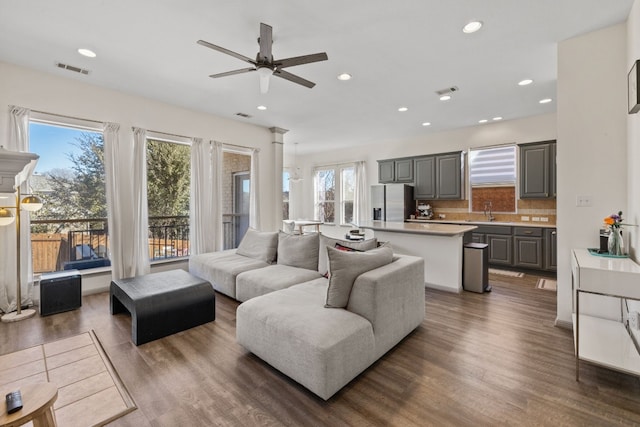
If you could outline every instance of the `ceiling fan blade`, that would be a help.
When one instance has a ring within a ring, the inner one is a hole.
[[[272,62],[272,27],[266,24],[262,23],[260,25],[260,34],[259,41],[260,51],[258,57],[258,61],[263,61],[268,63]]]
[[[246,69],[241,69],[220,73],[211,75],[208,77],[215,78],[216,78],[228,76],[245,73],[247,72],[256,71],[256,68],[244,68]]]
[[[299,65],[316,62],[327,60],[328,58],[327,53],[323,52],[319,53],[288,58],[278,60],[274,61],[274,65],[278,68],[284,68]]]
[[[220,52],[229,55],[246,62],[256,65],[255,61],[245,56],[229,50],[202,40],[198,40],[197,43],[201,45]]]
[[[273,75],[290,81],[299,84],[308,88],[313,88],[315,85],[315,83],[285,71],[278,69],[276,69],[273,74]]]

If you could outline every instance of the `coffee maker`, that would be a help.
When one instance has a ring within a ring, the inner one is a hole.
[[[419,204],[417,208],[420,214],[419,217],[422,219],[426,219],[428,220],[433,218],[433,211],[430,205],[428,204]]]

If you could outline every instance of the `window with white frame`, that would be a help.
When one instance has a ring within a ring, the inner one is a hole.
[[[151,260],[179,257],[189,255],[189,214],[190,192],[190,145],[185,141],[176,141],[153,138],[147,138],[147,191],[149,234],[149,253]]]
[[[290,176],[290,171],[283,171],[283,220],[289,220],[290,212],[290,182],[289,184]]]
[[[503,146],[477,149],[470,149],[469,154],[469,180],[471,195],[471,212],[483,212],[488,215],[493,212],[512,213],[516,211],[516,146],[512,144]]]
[[[62,122],[60,118],[40,114],[41,118],[31,118],[29,128],[29,150],[40,155],[34,174],[29,179],[30,192],[39,196],[44,202],[43,208],[31,215],[31,233],[33,268],[34,273],[60,271],[68,269],[86,269],[109,266],[109,240],[107,222],[103,134],[96,124],[73,119],[73,123]]]
[[[335,166],[321,166],[314,169],[314,219],[327,223],[331,223],[343,225],[353,223],[354,199],[355,173],[355,168],[353,164],[347,164]]]

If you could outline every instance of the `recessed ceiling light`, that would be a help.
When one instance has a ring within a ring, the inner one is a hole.
[[[529,85],[529,84],[533,83],[533,80],[531,79],[524,79],[519,82],[518,85],[523,86]]]
[[[404,112],[408,111],[408,108],[406,107],[399,107],[398,110],[400,112]]]
[[[477,122],[479,123],[486,123],[489,121],[486,119],[482,119]]]
[[[429,126],[432,124],[429,122],[424,122],[423,121],[422,126]]]
[[[482,27],[483,23],[480,21],[470,21],[470,22],[466,24],[463,28],[463,32],[468,34],[473,33],[477,31]]]
[[[503,119],[503,117],[499,116],[495,117],[493,117],[492,120],[495,121],[499,121]]]
[[[442,101],[446,101],[451,99],[451,96],[449,95],[444,95],[439,98]]]
[[[263,105],[259,105],[257,108],[257,109],[262,111],[267,110],[267,107]]]
[[[553,100],[550,98],[546,98],[541,100],[538,102],[542,104],[550,103]]]
[[[350,80],[352,78],[351,74],[346,73],[342,73],[343,74],[339,74],[337,77],[339,80],[344,81]]]
[[[78,48],[78,53],[86,57],[93,58],[97,57],[96,53],[89,49],[84,48],[80,48],[79,50]]]

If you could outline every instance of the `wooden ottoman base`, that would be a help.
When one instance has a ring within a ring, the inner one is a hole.
[[[126,311],[131,314],[132,332],[132,340],[135,344],[139,345],[215,320],[215,293],[211,283],[196,277],[183,270],[172,270],[129,278],[113,280],[110,286],[111,315]]]

